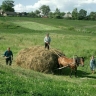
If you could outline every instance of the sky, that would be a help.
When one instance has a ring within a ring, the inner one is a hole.
[[[30,12],[34,11],[38,9],[43,5],[45,5],[49,6],[52,12],[54,12],[56,9],[57,7],[60,11],[61,12],[72,12],[74,8],[77,8],[78,12],[80,9],[83,9],[87,11],[87,14],[91,12],[96,12],[96,0],[13,0],[14,2],[15,7],[14,5],[15,12]],[[2,5],[2,2],[5,0],[0,0],[0,5]]]

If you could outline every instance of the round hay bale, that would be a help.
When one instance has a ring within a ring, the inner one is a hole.
[[[58,50],[54,49],[52,49],[48,50],[41,46],[32,46],[34,47],[24,49],[19,52],[17,56],[16,63],[17,65],[22,67],[25,68],[30,69],[41,72],[48,73],[53,73],[55,69],[59,68],[58,67],[58,55],[57,54],[61,55],[65,55],[63,53]]]

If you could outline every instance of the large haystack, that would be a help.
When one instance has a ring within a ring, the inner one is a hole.
[[[58,67],[58,62],[57,58],[58,60],[58,55],[57,54],[61,55],[65,55],[63,53],[57,50],[53,49],[48,50],[46,49],[45,51],[44,47],[40,46],[32,46],[34,47],[24,49],[22,50],[18,53],[16,62],[18,66],[20,66],[24,68],[35,70],[41,72],[47,73],[51,73],[55,71],[54,70]]]

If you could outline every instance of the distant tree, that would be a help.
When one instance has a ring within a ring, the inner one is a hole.
[[[36,15],[33,11],[29,13],[28,16],[31,17],[35,18],[36,16]]]
[[[88,14],[85,18],[85,20],[90,20],[90,16]]]
[[[50,7],[45,5],[43,5],[39,8],[40,10],[44,16],[48,16],[48,15],[50,11]]]
[[[2,8],[1,7],[0,5],[0,12]],[[1,17],[1,12],[0,15]]]
[[[2,8],[0,4],[0,6],[0,11]]]
[[[60,12],[60,16],[63,17],[65,14],[65,12]]]
[[[61,15],[60,14],[60,11],[57,7],[54,13],[57,14]]]
[[[14,1],[12,0],[4,0],[2,3],[1,7],[3,11],[15,12],[14,11],[14,7],[13,9],[14,5]]]
[[[74,10],[73,8],[72,15],[73,20],[74,19],[78,19],[78,12],[76,7]]]
[[[35,10],[35,12],[34,12],[38,18],[40,15],[40,11],[39,10]]]
[[[87,14],[87,11],[83,9],[81,9],[78,14],[78,19],[81,20],[85,19]]]
[[[71,14],[71,12],[67,12],[67,14]]]
[[[57,7],[54,13],[55,18],[60,19],[61,17],[60,11]]]
[[[91,20],[96,20],[96,12],[91,12],[89,16]]]
[[[54,18],[54,13],[53,12],[49,12],[48,18],[49,17],[50,18]]]

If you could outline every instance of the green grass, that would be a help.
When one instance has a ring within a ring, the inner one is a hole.
[[[33,18],[7,17],[0,17],[0,68],[0,95],[3,96],[95,96],[96,92],[95,90],[96,88],[96,73],[92,75],[89,66],[89,64],[90,56],[94,54],[96,57],[96,49],[95,45],[96,41],[96,26],[95,28],[96,21],[84,21],[66,20],[60,19],[62,20],[53,19],[37,18]],[[45,74],[21,68],[17,66],[16,67],[16,62],[15,62],[17,54],[20,50],[25,48],[30,47],[37,45],[44,46],[44,42],[43,40],[46,34],[46,33],[50,33],[51,39],[52,37],[51,47],[57,49],[61,50],[67,57],[73,57],[73,55],[83,56],[86,57],[85,62],[85,66],[83,67],[78,67],[78,78],[72,77],[71,79],[69,76],[70,70],[65,68],[64,70],[63,68],[64,73],[63,75],[59,75]],[[7,48],[10,46],[14,54],[13,66],[7,66],[5,65],[5,61],[2,55]]]
[[[23,96],[32,96],[33,93],[35,96],[54,96],[52,95],[59,96],[76,96],[74,95],[81,96],[94,96],[96,93],[95,89],[96,87],[95,82],[95,78],[93,75],[91,78],[91,76],[83,78],[70,78],[67,76],[59,76],[47,74],[48,75],[41,73],[35,72],[31,70],[27,70],[19,68],[15,66],[14,67],[10,67],[2,65],[0,65],[0,84],[1,88],[0,92],[1,96],[18,96],[16,95]]]
[[[18,21],[17,22],[13,22],[16,24],[25,28],[27,28],[33,30],[59,30],[61,29],[50,26],[42,24],[40,24],[35,22],[23,21],[25,22],[21,21],[23,22]]]

